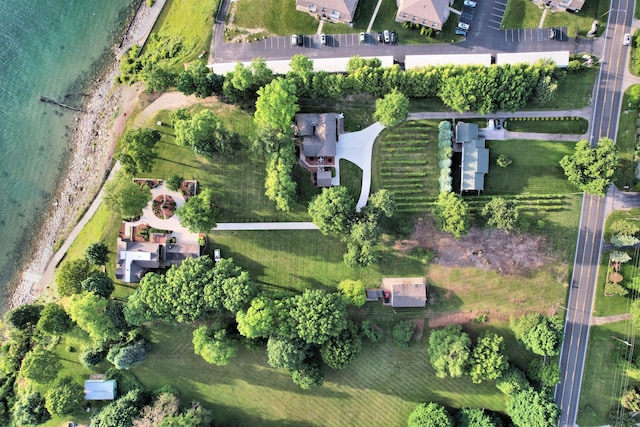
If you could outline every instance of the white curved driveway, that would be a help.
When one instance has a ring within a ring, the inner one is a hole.
[[[340,180],[339,159],[345,159],[355,164],[361,168],[363,172],[361,193],[356,205],[357,212],[366,205],[369,196],[371,184],[371,173],[372,151],[375,140],[379,133],[386,127],[377,122],[360,131],[340,134],[338,142],[336,146],[336,175],[332,180],[332,186],[340,185]]]

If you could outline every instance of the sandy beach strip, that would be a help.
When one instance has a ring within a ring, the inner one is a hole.
[[[17,281],[10,286],[15,289],[9,302],[10,307],[35,301],[53,279],[53,268],[64,255],[62,250],[54,254],[53,249],[60,238],[67,238],[73,224],[80,220],[81,215],[97,195],[104,181],[106,173],[112,165],[112,159],[115,143],[124,130],[127,115],[131,112],[142,90],[142,85],[127,86],[114,84],[115,78],[119,73],[119,63],[116,59],[93,84],[92,92],[83,112],[76,115],[72,125],[71,153],[65,169],[57,186],[56,195],[51,201],[51,208],[33,246],[32,256],[22,269]],[[114,47],[117,59],[131,46],[144,42],[150,33],[167,0],[157,0],[152,8],[147,7],[143,0],[119,47]]]

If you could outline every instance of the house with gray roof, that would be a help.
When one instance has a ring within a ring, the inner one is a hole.
[[[449,7],[453,4],[453,0],[400,0],[398,3],[399,7],[395,19],[398,22],[408,22],[441,31],[445,23],[450,15],[450,11]]]
[[[152,233],[148,241],[140,241],[134,230],[133,226],[123,223],[123,227],[126,231],[121,233],[117,241],[117,255],[116,278],[127,283],[138,283],[147,271],[171,267],[173,265],[179,265],[187,258],[201,256],[201,248],[199,244],[195,243],[179,242],[163,233]]]
[[[580,11],[584,5],[585,0],[533,0],[533,3],[542,6],[548,7],[552,11],[566,11],[575,13]]]
[[[299,11],[306,12],[320,20],[325,20],[331,22],[351,25],[354,19],[355,12],[358,4],[358,0],[296,0],[296,9]]]
[[[96,379],[90,379],[85,381],[84,386],[85,400],[92,401],[100,400],[104,401],[109,400],[114,400],[116,396],[117,385],[116,380]]]
[[[330,187],[335,166],[336,147],[340,135],[343,131],[343,115],[336,113],[300,113],[295,115],[294,136],[301,139],[300,160],[301,165],[310,171],[312,175],[312,181],[318,187]]]
[[[455,138],[456,142],[462,145],[461,171],[461,180],[460,189],[461,193],[465,191],[475,191],[479,192],[484,190],[484,179],[489,170],[489,151],[485,146],[485,140],[478,137],[478,124],[458,122],[456,126]]]
[[[395,308],[408,307],[425,307],[426,303],[426,295],[427,285],[424,277],[410,277],[406,278],[382,278],[382,293],[384,296],[386,291],[389,296],[389,301],[383,300],[383,305],[388,305]]]

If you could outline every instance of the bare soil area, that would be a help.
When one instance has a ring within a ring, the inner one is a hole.
[[[546,237],[527,234],[513,233],[508,234],[501,230],[472,228],[468,234],[456,240],[450,234],[439,232],[430,218],[419,218],[415,223],[415,230],[409,239],[396,241],[394,245],[395,249],[403,253],[407,253],[417,247],[432,249],[437,255],[433,262],[444,266],[459,267],[469,266],[487,270],[492,269],[503,275],[525,275],[529,272],[540,268],[547,264],[555,261]]]

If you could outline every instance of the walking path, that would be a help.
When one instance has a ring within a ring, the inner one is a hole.
[[[219,231],[234,231],[257,230],[318,230],[317,226],[311,222],[257,222],[255,223],[218,223],[216,227],[213,230],[214,232]]]
[[[340,134],[338,143],[336,146],[336,175],[332,180],[332,185],[340,185],[340,175],[339,164],[340,159],[344,159],[350,161],[360,167],[363,172],[361,193],[356,205],[357,212],[366,205],[369,196],[371,183],[371,172],[372,152],[374,143],[378,135],[385,128],[381,123],[377,122],[372,125],[360,131]]]
[[[543,28],[544,22],[549,8],[545,7],[541,16],[540,22],[539,23],[538,28]]]
[[[44,290],[48,284],[52,282],[54,273],[56,267],[63,259],[71,245],[85,226],[93,216],[101,203],[104,192],[104,184],[100,191],[84,215],[69,234],[59,250],[53,255],[44,272],[37,280],[33,280],[30,290],[30,294],[33,298],[37,298]],[[120,164],[118,161],[111,171],[107,180],[108,181],[113,179],[116,173],[120,168]],[[34,275],[29,276],[26,272],[22,279],[35,279]]]
[[[375,8],[372,16],[368,26],[366,30],[367,34],[371,32],[371,29],[377,16],[379,9],[382,3],[382,0],[378,0],[378,2]]]
[[[608,316],[598,317],[591,317],[591,326],[596,325],[600,325],[622,321],[631,319],[631,313],[621,314]]]

